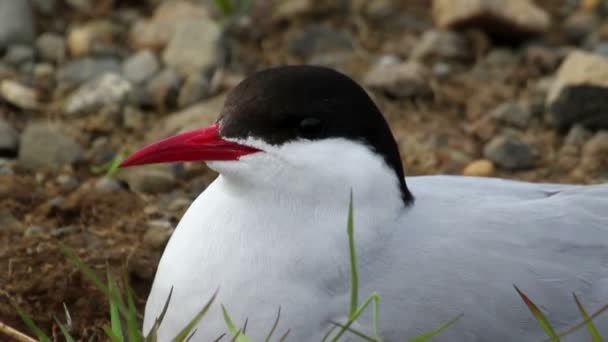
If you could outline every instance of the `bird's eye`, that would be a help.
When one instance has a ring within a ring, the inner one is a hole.
[[[308,139],[312,139],[318,137],[322,130],[321,120],[317,118],[310,117],[306,118],[299,122],[298,131],[301,136]]]

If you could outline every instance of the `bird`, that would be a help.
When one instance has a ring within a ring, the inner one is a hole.
[[[558,332],[583,321],[572,296],[574,292],[590,313],[608,303],[608,184],[584,185],[539,183],[493,178],[447,175],[405,176],[398,145],[382,112],[361,85],[343,73],[326,67],[306,65],[273,66],[253,73],[230,90],[216,122],[210,126],[178,134],[141,148],[122,162],[121,167],[170,162],[203,162],[218,173],[217,178],[194,200],[175,229],[162,254],[145,308],[143,331],[149,332],[172,294],[157,333],[160,341],[171,341],[217,292],[214,303],[196,328],[192,341],[212,341],[229,331],[223,315],[222,306],[238,327],[246,323],[246,334],[254,341],[264,341],[281,311],[276,331],[288,332],[287,341],[306,342],[320,341],[338,325],[348,323],[352,284],[349,242],[346,227],[351,203],[360,299],[374,292],[380,296],[375,327],[373,309],[365,310],[351,328],[386,341],[404,341],[435,329],[456,316],[458,321],[434,337],[433,341],[540,341],[548,337],[515,289],[514,284],[537,305]],[[583,327],[562,341],[589,341],[588,331]],[[603,314],[594,321],[600,333],[608,337],[608,318]],[[347,330],[345,340],[358,341],[361,337]]]

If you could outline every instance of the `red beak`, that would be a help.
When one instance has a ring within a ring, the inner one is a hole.
[[[219,135],[219,124],[216,123],[208,127],[185,132],[162,140],[147,146],[135,152],[121,163],[120,167],[125,167],[155,163],[161,163],[191,161],[220,161],[237,160],[242,156],[260,151],[259,149],[254,148],[225,140]]]

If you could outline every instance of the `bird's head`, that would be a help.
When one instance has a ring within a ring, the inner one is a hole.
[[[394,185],[394,191],[407,206],[414,200],[406,185],[397,145],[384,117],[365,91],[355,82],[341,73],[324,67],[304,66],[285,66],[260,71],[245,79],[230,92],[217,121],[211,126],[179,134],[149,145],[134,153],[122,163],[122,167],[147,164],[186,161],[203,161],[226,178],[259,186],[272,186],[283,181],[303,191],[338,183],[371,186],[376,182],[386,181]]]

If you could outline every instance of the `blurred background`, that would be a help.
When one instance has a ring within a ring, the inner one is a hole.
[[[503,177],[542,182],[600,183],[608,181],[608,3],[604,0],[216,0],[0,0],[0,321],[25,330],[9,301],[18,302],[47,331],[59,332],[52,317],[65,317],[63,302],[72,314],[72,332],[81,339],[103,340],[101,326],[108,322],[107,300],[57,251],[57,241],[71,246],[89,264],[103,271],[108,265],[114,274],[128,273],[140,306],[144,303],[161,251],[187,206],[216,176],[202,164],[192,163],[116,170],[121,158],[138,147],[180,131],[211,124],[219,112],[227,91],[254,70],[274,65],[304,63],[330,66],[346,73],[364,86],[389,120],[408,176],[440,173]]]

